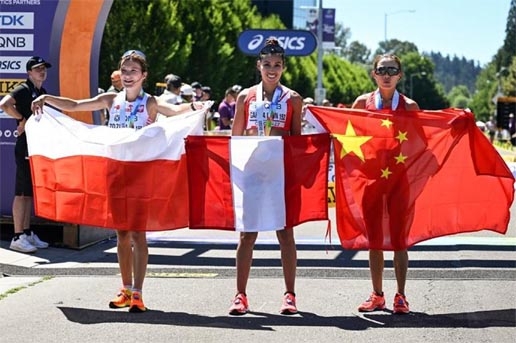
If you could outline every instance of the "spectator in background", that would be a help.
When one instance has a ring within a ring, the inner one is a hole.
[[[237,96],[238,94],[242,90],[242,86],[237,84],[236,84],[232,86],[232,90],[236,93]]]
[[[201,101],[206,101],[210,100],[212,91],[211,92],[211,88],[208,86],[203,86],[202,89],[202,94]]]
[[[487,128],[490,141],[492,143],[494,142],[495,136],[497,130],[496,125],[496,123],[492,115],[489,119],[486,123],[486,128]]]
[[[219,130],[227,130],[231,129],[232,119],[233,121],[235,110],[235,103],[237,95],[237,92],[235,92],[234,87],[229,87],[225,92],[225,97],[221,102],[218,107],[219,119],[218,118],[219,126]]]
[[[305,119],[305,115],[306,109],[308,105],[313,105],[314,103],[314,99],[310,97],[307,97],[303,99],[302,116],[302,128],[304,133],[307,133],[312,132],[315,127],[306,120]]]
[[[194,97],[194,101],[201,101],[202,95],[203,94],[202,85],[198,82],[196,81],[192,83],[191,86],[193,90],[194,94],[193,99]]]
[[[190,103],[194,101],[194,95],[195,95],[192,87],[190,86],[192,85],[184,84],[183,84],[180,89],[180,92],[181,98],[187,103],[191,102]]]
[[[235,93],[235,103],[234,101],[232,105],[233,109],[233,112],[235,112],[236,100],[236,99],[238,95],[241,91],[243,87],[241,85],[237,84],[236,84],[232,86],[232,89]]]
[[[183,102],[183,100],[180,93],[181,93],[180,88],[181,90],[182,82],[181,77],[173,74],[168,74],[165,78],[165,82],[167,87],[164,91],[159,97],[161,99],[171,104],[179,104]]]
[[[117,93],[121,91],[123,88],[122,82],[121,79],[121,74],[120,70],[116,70],[112,72],[111,77],[111,85],[108,89],[107,92],[113,92]]]

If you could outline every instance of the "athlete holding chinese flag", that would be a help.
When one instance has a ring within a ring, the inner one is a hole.
[[[371,75],[375,81],[378,87],[375,91],[361,95],[353,103],[352,108],[359,109],[377,110],[384,109],[391,109],[392,111],[419,110],[418,104],[413,100],[399,93],[395,88],[403,75],[400,59],[394,55],[379,55],[374,60]],[[385,300],[383,290],[383,280],[384,258],[383,250],[369,249],[369,265],[372,281],[373,291],[368,299],[359,306],[358,310],[362,312],[366,312],[385,309]],[[409,305],[405,297],[405,288],[408,265],[408,256],[407,249],[394,251],[393,263],[397,282],[397,292],[394,299],[393,310],[394,313],[409,313]]]

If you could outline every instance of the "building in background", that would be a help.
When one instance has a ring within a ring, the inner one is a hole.
[[[273,14],[278,15],[288,30],[293,28],[294,6],[295,0],[252,0],[251,3],[256,6],[258,10],[263,16],[267,16]]]
[[[307,29],[308,8],[313,7],[311,8],[316,8],[318,5],[318,0],[293,0],[293,29]]]

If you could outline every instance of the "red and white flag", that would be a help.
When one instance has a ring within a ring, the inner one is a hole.
[[[295,226],[307,221],[320,220],[328,220],[327,190],[330,138],[328,134],[278,137],[214,136],[188,136],[186,142],[190,204],[190,229],[220,229],[253,232],[278,230]]]
[[[136,131],[132,129],[114,129],[103,126],[86,124],[45,106],[43,115],[31,117],[27,123],[26,128],[34,191],[36,215],[56,221],[88,225],[113,229],[146,231],[175,229],[188,226],[188,195],[184,138],[191,134],[202,134],[204,114],[203,110],[164,119]]]

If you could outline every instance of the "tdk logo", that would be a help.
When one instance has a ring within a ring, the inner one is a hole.
[[[0,29],[34,29],[34,13],[28,12],[0,12]]]
[[[267,38],[272,37],[276,38],[284,49],[287,56],[306,56],[311,54],[317,46],[316,37],[310,31],[300,30],[246,30],[239,35],[238,42],[238,47],[244,54],[257,56],[263,47]]]

